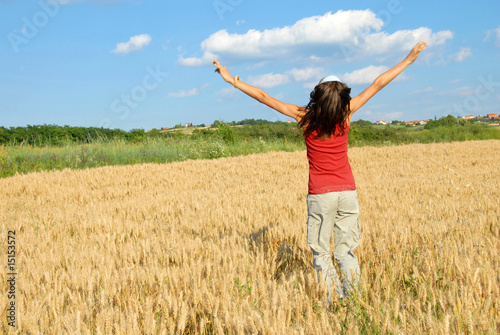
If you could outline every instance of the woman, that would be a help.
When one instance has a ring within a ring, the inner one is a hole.
[[[239,76],[232,77],[226,68],[215,59],[213,63],[224,80],[253,98],[285,115],[295,119],[303,130],[309,164],[309,189],[307,197],[308,216],[307,227],[307,241],[313,253],[313,266],[317,270],[319,278],[325,281],[328,287],[327,306],[331,303],[334,288],[339,298],[343,298],[356,287],[359,280],[360,270],[357,258],[352,251],[359,245],[361,233],[358,216],[359,212],[356,191],[356,187],[347,155],[348,135],[353,113],[360,109],[364,104],[418,58],[419,54],[429,45],[421,41],[412,50],[404,60],[375,79],[371,85],[351,100],[350,93],[351,89],[334,76],[328,76],[322,79],[310,94],[310,102],[306,107],[285,103],[271,97],[262,90],[239,80]],[[342,284],[340,281],[332,261],[329,248],[332,232],[335,244],[334,256],[341,270]]]

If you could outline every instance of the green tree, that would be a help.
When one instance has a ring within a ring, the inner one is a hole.
[[[9,139],[8,129],[1,126],[0,129],[0,143],[6,143],[10,140]]]
[[[457,120],[454,116],[450,115],[448,115],[448,116],[440,118],[439,121],[442,126],[449,127],[455,126],[457,124]]]
[[[427,130],[433,129],[440,126],[441,124],[437,121],[433,120],[429,120],[424,127],[424,129],[429,129]]]
[[[143,141],[145,137],[145,133],[144,129],[132,129],[127,135],[128,140],[132,142],[139,142]]]
[[[361,120],[353,121],[351,124],[361,127],[370,127],[374,125],[372,122],[366,120],[360,119]]]
[[[217,127],[217,131],[219,135],[219,136],[225,143],[229,144],[233,144],[235,141],[235,137],[234,132],[230,124],[221,121]]]

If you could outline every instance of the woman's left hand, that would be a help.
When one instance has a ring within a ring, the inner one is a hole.
[[[420,54],[420,52],[424,50],[429,44],[425,42],[419,42],[410,52],[406,58],[407,59],[412,63],[417,59]]]
[[[226,67],[221,65],[215,58],[212,62],[212,63],[218,68],[214,71],[220,73],[222,77],[225,81],[229,83],[233,83],[234,79],[229,73]]]

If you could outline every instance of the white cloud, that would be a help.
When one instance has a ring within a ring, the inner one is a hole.
[[[265,88],[269,88],[282,85],[287,83],[290,82],[290,78],[286,75],[282,74],[278,74],[270,73],[269,74],[265,74],[256,76],[253,76],[249,78],[249,83],[252,85],[259,87]]]
[[[315,44],[328,44],[333,43],[348,42],[366,29],[374,29],[379,30],[383,24],[382,20],[376,18],[375,14],[368,10],[363,11],[339,11],[333,15],[329,12],[322,16],[315,16],[302,19],[298,21],[293,25],[261,31],[253,29],[244,34],[230,34],[225,30],[221,30],[213,34],[201,44],[203,50],[230,54],[252,56],[261,56],[268,53],[277,54],[283,53],[279,49],[314,43]]]
[[[470,86],[465,86],[454,89],[440,92],[438,92],[437,95],[442,96],[453,96],[466,97],[474,95],[474,88]]]
[[[403,30],[397,31],[390,35],[385,32],[381,32],[370,34],[366,36],[364,46],[361,47],[361,51],[370,55],[381,55],[400,51],[411,50],[419,41],[426,41],[429,45],[434,46],[444,44],[449,39],[453,38],[453,33],[449,30],[433,33],[431,29],[426,27],[422,27],[414,30]]]
[[[462,47],[458,53],[451,55],[450,54],[450,59],[451,59],[456,62],[461,62],[468,58],[472,56],[472,52],[470,48],[464,48]]]
[[[204,65],[211,64],[212,60],[217,57],[216,56],[210,52],[205,52],[205,54],[200,58],[193,57],[185,58],[182,56],[179,57],[179,62],[181,65],[188,66],[200,66]]]
[[[402,112],[393,112],[391,113],[382,113],[382,115],[385,119],[396,120],[394,119],[399,119],[405,114]]]
[[[429,86],[423,89],[418,90],[410,92],[409,94],[412,95],[426,93],[434,92],[435,90],[436,89],[431,86]]]
[[[320,81],[308,81],[310,82],[305,82],[303,85],[304,88],[311,90],[313,90],[318,83]]]
[[[255,76],[249,78],[249,83],[258,87],[267,88],[283,85],[293,81],[298,82],[304,82],[304,88],[311,89],[317,85],[321,78],[328,75],[323,68],[317,67],[308,67],[306,68],[294,68],[281,74],[277,74],[271,73]],[[370,84],[381,74],[389,69],[387,66],[372,66],[374,65],[348,73],[338,77],[348,85],[365,84]],[[401,80],[405,79],[404,74],[402,74],[395,80]]]
[[[130,38],[128,42],[126,42],[118,43],[116,47],[112,52],[118,54],[126,54],[131,52],[140,50],[146,46],[149,45],[152,39],[150,35],[146,34],[141,34],[143,35],[137,35]]]
[[[362,84],[371,84],[379,75],[390,69],[386,66],[374,66],[372,65],[365,68],[351,72],[352,73],[347,73],[340,77],[340,79],[349,85]]]
[[[314,87],[324,75],[324,69],[317,67],[308,67],[303,69],[294,68],[282,74],[278,74],[270,73],[261,75],[253,76],[249,78],[249,83],[258,87],[267,88],[275,87],[286,84],[292,81],[299,82],[303,82],[315,79],[314,84],[311,86]],[[311,84],[306,82],[305,86],[309,86]]]
[[[206,53],[213,53],[223,55],[232,55],[237,57],[268,58],[289,54],[293,47],[314,44],[325,45],[333,43],[347,43],[367,29],[374,29],[379,30],[383,24],[382,20],[378,19],[373,12],[367,10],[363,11],[339,11],[334,14],[329,12],[322,16],[313,16],[297,21],[294,25],[260,31],[253,29],[243,34],[231,34],[226,30],[220,30],[211,35],[200,44],[205,55],[200,59],[206,58]]]
[[[354,10],[344,11],[340,10],[333,14],[329,12],[322,16],[313,16],[302,19],[290,26],[278,27],[261,31],[252,29],[242,34],[230,33],[226,30],[220,30],[211,35],[201,43],[202,57],[198,58],[188,58],[190,62],[181,62],[182,65],[193,66],[205,62],[209,54],[244,59],[273,59],[294,56],[300,56],[317,59],[323,57],[343,59],[355,57],[367,59],[375,55],[382,56],[402,51],[408,51],[418,42],[424,40],[431,45],[443,44],[454,36],[450,30],[433,33],[431,29],[424,27],[413,30],[396,31],[392,35],[382,31],[384,22],[370,10]]]
[[[319,57],[315,55],[312,55],[308,57],[309,60],[315,62],[321,62],[326,60],[325,58]]]
[[[199,95],[202,90],[208,86],[209,86],[209,84],[205,84],[198,88],[194,88],[190,90],[183,90],[176,92],[170,92],[167,96],[167,97],[182,98],[188,97],[195,96]]]
[[[245,71],[251,71],[264,67],[270,63],[267,61],[261,61],[263,62],[259,62],[251,64],[245,68]]]
[[[181,98],[199,95],[200,91],[198,88],[194,88],[190,90],[184,90],[177,92],[172,92],[167,95],[167,97],[170,97]]]
[[[308,67],[302,69],[294,68],[291,70],[287,72],[295,81],[300,81],[298,82],[307,81],[313,79],[318,79],[318,83],[323,76],[324,78],[324,69],[319,67]]]
[[[500,27],[497,28],[492,30],[490,30],[486,32],[486,36],[484,40],[486,41],[490,40],[491,37],[493,37],[493,39],[497,47],[500,47]]]
[[[236,96],[237,90],[236,90],[232,87],[226,87],[217,92],[218,99],[216,101],[220,103],[225,101],[234,99]]]

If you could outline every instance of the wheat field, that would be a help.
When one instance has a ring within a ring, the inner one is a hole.
[[[324,285],[318,284],[306,238],[308,165],[305,152],[275,152],[239,157],[160,164],[106,167],[76,171],[66,170],[19,175],[0,180],[1,249],[6,251],[8,230],[16,230],[16,329],[7,325],[8,287],[1,285],[2,333],[23,334],[442,334],[494,334],[500,332],[500,169],[500,140],[386,147],[366,147],[349,149],[350,160],[358,187],[362,240],[356,251],[362,271],[359,293],[326,309],[322,303],[326,296]],[[2,284],[7,280],[7,271],[0,271]],[[8,259],[4,256],[2,268],[6,269]]]

